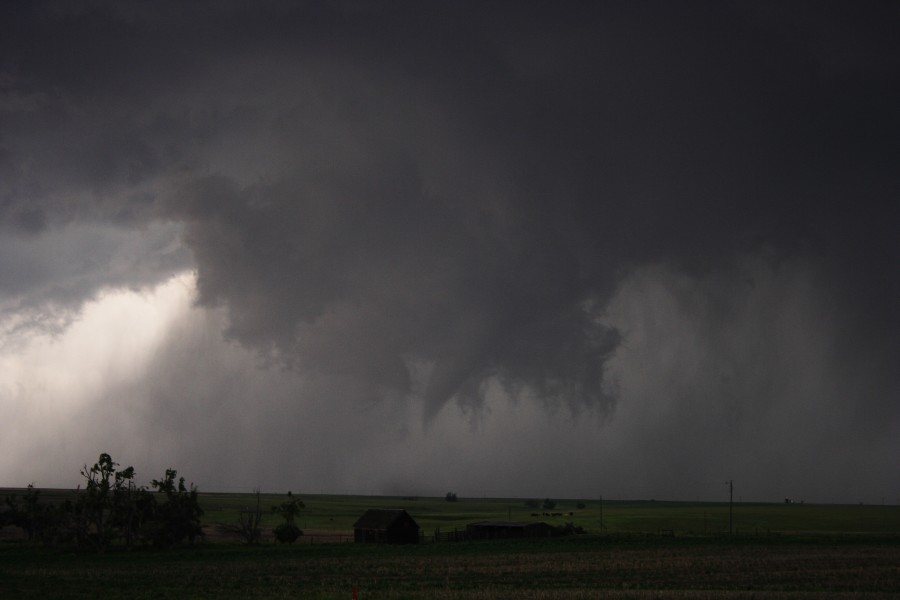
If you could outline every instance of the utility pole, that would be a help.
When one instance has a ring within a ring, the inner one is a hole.
[[[599,516],[600,520],[600,528],[602,534],[603,528],[603,498],[601,494],[599,498],[600,502]]]
[[[732,535],[733,531],[733,480],[728,480],[729,488],[729,535]]]

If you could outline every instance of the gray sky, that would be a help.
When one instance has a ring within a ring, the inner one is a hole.
[[[725,499],[728,479],[745,500],[900,502],[900,269],[900,9],[895,2],[257,2],[125,2],[87,1],[4,3],[0,13],[0,486],[75,486],[80,466],[106,451],[148,481],[173,466],[202,489],[483,496]]]

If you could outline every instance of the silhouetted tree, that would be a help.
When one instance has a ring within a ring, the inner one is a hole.
[[[80,472],[86,481],[84,491],[79,490],[75,503],[76,521],[76,537],[80,544],[89,545],[101,551],[108,547],[117,537],[125,537],[130,542],[133,538],[131,520],[126,516],[131,510],[130,504],[134,468],[130,466],[121,471],[117,471],[118,463],[114,462],[109,454],[101,453],[96,463],[89,469],[86,464]],[[128,528],[128,535],[123,535],[124,528]]]
[[[136,543],[153,544],[163,547],[169,547],[186,539],[192,541],[202,533],[199,519],[201,514],[196,487],[186,488],[182,477],[176,482],[176,470],[168,469],[163,479],[153,481],[153,486],[166,497],[164,502],[158,502],[155,494],[134,484],[135,469],[130,467],[120,470],[109,454],[103,452],[92,467],[84,466],[81,473],[85,480],[84,488],[78,487],[74,501],[68,500],[57,505],[45,504],[39,501],[39,492],[31,484],[21,502],[14,494],[5,499],[5,507],[0,513],[0,525],[9,524],[22,528],[29,540],[38,540],[47,543],[75,543],[102,551],[118,541],[130,546]]]
[[[21,499],[15,494],[8,495],[5,500],[5,507],[0,516],[0,527],[10,525],[21,529],[28,541],[35,541],[44,539],[45,532],[52,519],[48,506],[41,503],[39,498],[40,490],[36,489],[33,484],[29,484],[25,493]]]
[[[198,503],[198,493],[195,486],[186,487],[184,477],[179,478],[176,486],[175,479],[177,475],[177,470],[167,468],[164,478],[160,480],[152,480],[152,486],[160,493],[165,494],[166,501],[157,507],[154,521],[156,525],[154,535],[154,543],[159,546],[166,547],[171,547],[186,539],[193,543],[196,538],[203,535],[200,523],[200,517],[204,514]]]
[[[243,539],[248,544],[255,544],[261,539],[262,533],[260,526],[262,515],[260,493],[258,488],[254,490],[256,497],[256,504],[255,508],[246,508],[240,511],[237,524],[232,524],[218,523],[218,530],[236,535]]]
[[[278,525],[273,530],[276,540],[282,543],[293,543],[303,533],[295,522],[305,504],[301,501],[293,496],[291,491],[287,492],[288,499],[272,509],[274,512],[283,518],[285,522]]]

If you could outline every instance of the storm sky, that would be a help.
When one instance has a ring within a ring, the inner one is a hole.
[[[733,479],[736,499],[821,502],[900,502],[900,7],[894,2],[471,2],[457,1],[84,1],[3,2],[0,22],[0,486],[74,487],[80,467],[106,451],[146,482],[173,467],[204,490],[430,495],[723,500]]]

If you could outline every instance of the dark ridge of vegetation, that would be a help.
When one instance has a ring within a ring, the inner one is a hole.
[[[75,546],[102,552],[115,545],[171,548],[186,540],[192,543],[203,535],[200,518],[203,514],[195,487],[186,488],[183,476],[176,481],[177,473],[174,469],[167,469],[163,478],[152,481],[153,491],[133,485],[135,470],[132,466],[122,469],[104,452],[92,467],[84,466],[80,473],[85,480],[84,486],[54,502],[41,501],[41,491],[30,485],[21,497],[14,493],[6,496],[0,515],[0,527],[11,526],[21,529],[28,541],[54,546]]]

